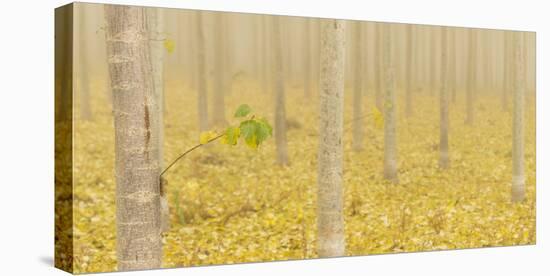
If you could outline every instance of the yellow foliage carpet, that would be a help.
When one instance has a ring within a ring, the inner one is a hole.
[[[399,184],[392,184],[383,180],[383,129],[376,125],[372,91],[368,91],[363,104],[366,113],[364,151],[352,151],[352,90],[346,90],[344,166],[346,254],[351,256],[400,252],[535,244],[535,116],[533,99],[528,97],[525,139],[526,201],[516,204],[510,203],[511,175],[512,113],[501,111],[497,94],[488,93],[477,97],[474,126],[464,125],[464,92],[459,90],[456,103],[450,103],[450,143],[451,167],[447,170],[438,169],[439,114],[437,93],[417,92],[413,98],[414,116],[406,118],[402,94],[398,100],[398,152]],[[163,267],[170,267],[312,258],[316,258],[316,193],[318,126],[318,102],[315,96],[305,97],[299,88],[290,88],[287,92],[287,115],[290,125],[287,135],[291,166],[282,167],[276,166],[274,139],[270,138],[256,150],[240,145],[232,146],[216,143],[193,152],[167,172],[171,230],[163,235]],[[94,115],[93,121],[77,121],[75,125],[74,168],[74,249],[75,273],[96,272],[116,270],[115,184],[114,175],[114,133],[110,105],[105,92],[96,92],[92,104]],[[177,83],[168,83],[166,95],[164,165],[199,142],[195,92]],[[231,94],[226,97],[227,122],[232,123],[232,113],[239,104],[246,103],[273,123],[273,97],[268,93],[258,92],[254,82],[243,81],[234,83]]]

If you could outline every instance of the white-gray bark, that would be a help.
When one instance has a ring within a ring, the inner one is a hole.
[[[474,122],[474,101],[476,90],[476,62],[477,50],[476,46],[477,42],[475,30],[471,29],[469,31],[469,39],[468,62],[467,84],[466,103],[466,117],[465,121],[467,125],[472,125]]]
[[[392,52],[391,25],[386,23],[383,27],[383,46],[384,72],[385,87],[384,104],[383,108],[384,112],[384,178],[394,183],[398,183],[397,166],[397,141],[396,126],[397,122],[396,111],[396,101],[394,68]]]
[[[353,133],[352,148],[356,151],[361,151],[363,147],[364,130],[363,109],[362,97],[363,91],[363,70],[364,58],[362,48],[362,33],[361,22],[357,21],[354,26],[354,47],[355,57],[354,59],[355,63],[353,67],[354,69],[354,80],[353,109]]]
[[[447,33],[447,28],[442,26],[440,35],[441,37],[441,57],[440,92],[440,143],[439,147],[440,151],[439,166],[442,169],[446,169],[450,166],[449,155],[448,131],[449,129],[449,111],[448,104],[449,106],[448,87],[448,60]]]
[[[413,71],[412,73],[413,61],[413,33],[412,35],[413,29],[413,25],[408,23],[406,31],[406,58],[406,83],[405,87],[406,93],[406,113],[407,117],[411,117],[413,113],[412,104],[412,91],[414,87],[412,81]]]
[[[317,252],[320,257],[328,257],[343,256],[345,252],[344,219],[343,208],[343,116],[344,94],[345,33],[345,24],[343,20],[331,20],[322,20],[321,31],[321,50],[320,101],[320,119],[318,159],[318,186],[317,213],[318,222],[317,237]]]
[[[275,133],[277,164],[282,165],[288,165],[289,161],[287,143],[286,111],[285,102],[285,89],[283,63],[282,46],[280,24],[278,16],[273,16],[272,29],[273,31],[274,57],[273,61],[275,72],[275,125],[274,129]]]
[[[523,34],[519,32],[513,33],[514,39],[514,65],[515,69],[514,80],[513,132],[513,147],[512,151],[513,165],[512,194],[512,201],[517,202],[522,201],[525,197],[525,180],[524,157],[524,111],[525,93],[526,89],[525,84],[525,62],[524,39]]]
[[[153,113],[158,111],[157,106],[151,61],[146,13],[144,8],[132,6],[105,5],[108,62],[113,96],[113,108],[115,128],[115,155],[116,201],[117,251],[118,267],[119,271],[157,268],[161,266],[162,247],[161,241],[159,163],[158,156],[158,134],[154,129],[159,124],[158,119]]]
[[[148,8],[146,12],[149,36],[149,43],[152,67],[153,71],[152,73],[154,82],[154,91],[156,99],[154,108],[154,112],[151,113],[151,116],[158,116],[156,127],[153,131],[158,133],[157,145],[158,149],[158,157],[159,167],[163,168],[164,164],[163,159],[164,127],[164,69],[164,42],[166,38],[164,30],[164,13],[162,9],[158,8]],[[165,181],[161,181],[160,185],[162,185],[161,190],[161,217],[162,231],[165,232],[169,230],[170,225],[169,206],[166,193]]]
[[[215,125],[219,125],[223,126],[227,124],[225,117],[225,92],[227,89],[226,84],[226,75],[227,75],[225,63],[227,62],[227,57],[224,57],[224,47],[226,47],[223,32],[225,29],[223,23],[223,14],[220,12],[215,15],[214,44],[214,69],[215,77],[213,89],[213,114],[212,123]]]
[[[196,44],[197,56],[197,99],[198,121],[198,127],[201,132],[208,130],[208,103],[207,92],[206,69],[205,40],[203,26],[202,16],[201,11],[197,11],[195,15],[197,34]]]

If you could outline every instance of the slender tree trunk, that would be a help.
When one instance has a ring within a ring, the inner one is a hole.
[[[222,126],[227,124],[225,117],[225,92],[227,88],[225,86],[226,76],[225,68],[224,47],[226,47],[225,42],[226,42],[223,38],[223,32],[224,28],[223,23],[222,13],[218,13],[214,15],[215,17],[215,28],[214,32],[215,38],[214,68],[215,76],[213,96],[213,124]]]
[[[164,31],[164,18],[162,9],[158,8],[148,8],[146,11],[149,36],[149,43],[152,67],[152,71],[154,83],[154,91],[156,99],[153,112],[151,116],[158,116],[158,123],[153,131],[158,133],[157,145],[158,149],[158,164],[161,169],[164,165],[163,158],[164,128],[164,70],[164,42],[165,38]],[[166,193],[165,181],[161,181],[160,183],[163,187],[160,188],[161,193],[161,197],[160,201],[161,205],[161,223],[162,231],[165,232],[169,231],[170,225],[169,206]]]
[[[320,136],[318,154],[318,209],[317,250],[319,257],[328,257],[343,256],[345,252],[344,219],[343,208],[343,119],[345,51],[345,21],[331,19],[322,21],[321,39],[320,114]]]
[[[158,155],[158,133],[154,131],[158,122],[156,97],[153,78],[147,26],[146,13],[144,8],[132,6],[105,5],[105,14],[107,25],[107,47],[109,70],[113,95],[113,108],[115,128],[115,152],[117,255],[118,267],[119,271],[157,268],[161,266],[162,247],[161,240],[159,164]]]
[[[382,55],[383,57],[381,43],[382,45],[382,30],[381,32],[382,24],[380,23],[376,23],[375,30],[375,43],[374,41],[375,50],[374,52],[376,56],[375,67],[375,80],[376,84],[375,95],[375,104],[378,110],[382,111],[383,106],[382,91],[382,80],[383,76],[382,71],[382,62],[383,64]]]
[[[439,167],[442,169],[446,169],[450,166],[449,155],[449,150],[448,135],[449,123],[448,90],[447,86],[448,82],[448,67],[447,63],[448,59],[447,54],[448,50],[447,45],[447,28],[442,26],[440,36],[441,34],[441,60],[440,89],[440,152]]]
[[[352,64],[355,71],[354,76],[355,85],[354,83],[353,106],[353,144],[352,146],[354,151],[361,151],[363,148],[363,142],[364,132],[363,127],[364,123],[362,106],[363,108],[362,97],[362,93],[363,85],[362,81],[363,77],[363,67],[362,42],[362,33],[361,22],[357,21],[354,26],[354,30],[355,32],[354,36],[355,58],[354,57],[355,64]]]
[[[503,38],[504,42],[503,59],[502,58],[503,64],[503,81],[501,95],[501,105],[502,111],[506,112],[509,111],[508,101],[507,97],[508,92],[510,89],[510,81],[511,77],[510,70],[510,46],[508,33],[504,32]]]
[[[516,32],[513,34],[514,38],[514,65],[515,69],[514,80],[514,101],[513,110],[514,114],[513,119],[513,148],[512,152],[513,164],[512,198],[512,202],[519,202],[524,200],[525,196],[525,184],[524,161],[524,119],[525,85],[525,63],[524,40],[522,32]]]
[[[80,97],[80,119],[87,121],[92,120],[92,116],[90,98],[90,89],[91,85],[89,76],[91,69],[89,67],[88,56],[89,56],[87,44],[85,37],[87,32],[86,25],[87,27],[85,9],[82,5],[79,10],[78,19],[80,37],[79,44],[79,78],[78,85]]]
[[[311,39],[311,35],[309,18],[305,18],[305,29],[304,36],[305,38],[304,45],[304,94],[307,100],[311,95],[311,47],[310,43]]]
[[[203,31],[202,11],[197,11],[195,15],[196,24],[197,32],[197,41],[196,39],[197,49],[197,91],[198,127],[201,132],[208,130],[208,106],[207,101],[208,97],[207,92],[206,71],[205,62],[206,64],[204,29]]]
[[[285,85],[283,65],[283,60],[280,24],[278,16],[273,16],[272,21],[274,52],[273,60],[275,72],[275,136],[276,148],[277,164],[285,166],[289,164],[288,150],[287,147],[287,137],[285,95]]]
[[[396,111],[395,81],[392,51],[391,28],[389,24],[384,25],[383,42],[384,75],[385,79],[384,119],[384,178],[394,183],[398,183],[397,166],[397,143],[396,126],[397,122]]]
[[[437,33],[437,29],[431,29],[430,42],[430,51],[431,49],[430,58],[430,90],[429,94],[430,96],[434,96],[435,92],[438,88],[437,83],[438,83],[437,76],[437,70],[436,66],[437,62],[437,37],[436,39]]]
[[[467,125],[473,125],[474,119],[474,99],[476,91],[476,76],[477,72],[476,67],[476,56],[477,48],[476,35],[475,30],[471,29],[469,31],[469,39],[468,68],[467,88],[466,99],[466,119],[465,121]]]
[[[406,113],[407,117],[411,117],[413,113],[412,104],[412,91],[414,86],[412,82],[412,78],[413,74],[412,70],[413,56],[414,51],[413,50],[413,38],[412,34],[413,30],[412,31],[413,25],[408,23],[406,31],[407,48],[406,61],[406,88],[405,86],[406,94]]]
[[[450,85],[451,92],[452,98],[452,103],[456,103],[457,85],[457,63],[456,42],[456,29],[451,27],[450,32],[451,37],[450,52],[451,57],[450,60],[450,70],[449,74],[450,74],[449,80],[451,84]]]

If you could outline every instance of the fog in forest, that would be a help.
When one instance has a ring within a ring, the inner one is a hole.
[[[72,140],[72,167],[72,186],[57,186],[56,205],[72,198],[71,221],[74,244],[56,243],[56,250],[70,250],[75,272],[97,272],[155,267],[160,265],[132,266],[133,253],[123,248],[135,246],[131,231],[123,226],[154,216],[153,231],[161,231],[159,250],[162,267],[172,267],[467,248],[535,244],[535,32],[526,32],[219,12],[174,9],[136,8],[121,12],[113,8],[113,14],[130,14],[148,35],[135,43],[144,43],[145,58],[136,72],[146,71],[145,78],[136,89],[122,72],[124,62],[135,62],[120,55],[132,34],[115,28],[104,5],[76,3],[72,11],[73,27],[56,26],[56,32],[72,33],[73,48],[58,48],[56,74],[56,136]],[[157,203],[129,209],[124,191],[148,185],[145,170],[150,158],[155,159],[153,176],[163,173],[156,181]],[[136,128],[130,113],[144,108],[146,129]],[[243,120],[254,120],[258,132],[249,138]],[[142,131],[151,142],[146,152],[139,143]],[[69,41],[71,36],[57,36],[57,41]],[[130,30],[136,26],[122,22],[121,26]],[[66,179],[56,171],[56,182]],[[174,163],[185,151],[198,146]],[[55,258],[58,265],[67,260]],[[156,213],[147,213],[153,205]]]

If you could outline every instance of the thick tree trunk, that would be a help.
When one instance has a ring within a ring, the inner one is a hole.
[[[514,89],[513,142],[513,148],[512,153],[513,163],[512,202],[521,202],[525,197],[525,184],[524,161],[524,119],[525,85],[525,61],[524,42],[523,33],[517,32],[513,34],[514,38],[514,65],[515,69],[514,80]]]
[[[319,145],[318,154],[318,209],[317,250],[319,257],[328,257],[343,256],[345,252],[344,219],[343,212],[343,118],[344,92],[345,32],[345,24],[343,20],[322,20],[321,40],[320,113]]]
[[[90,98],[90,93],[91,85],[89,76],[91,69],[89,65],[88,59],[89,55],[87,48],[87,43],[85,38],[87,31],[86,25],[87,27],[86,19],[85,10],[84,6],[80,6],[78,15],[79,33],[80,38],[79,43],[79,62],[78,87],[80,99],[80,119],[87,121],[92,120],[92,116]]]
[[[206,75],[206,70],[205,63],[206,63],[204,34],[202,16],[201,11],[197,11],[195,15],[197,34],[196,46],[197,52],[197,98],[198,120],[198,127],[201,132],[208,130],[208,101]]]
[[[467,125],[472,125],[474,121],[474,99],[476,91],[476,77],[477,72],[476,67],[476,54],[477,50],[476,41],[476,35],[475,30],[471,29],[469,32],[469,38],[468,69],[467,82],[466,105],[466,119],[465,121]]]
[[[396,126],[397,122],[396,111],[395,81],[393,59],[392,53],[391,26],[387,24],[384,25],[383,42],[384,75],[385,79],[384,119],[384,178],[394,183],[398,183],[397,166],[397,141]]]
[[[450,82],[450,87],[452,98],[452,103],[456,103],[457,81],[457,67],[456,40],[456,29],[452,28],[450,30],[451,39],[450,46],[450,64],[449,73],[450,77],[448,78]]]
[[[411,117],[413,113],[412,104],[412,91],[414,87],[412,82],[412,78],[413,72],[412,73],[413,53],[413,39],[412,32],[413,24],[408,24],[406,31],[407,48],[406,59],[406,88],[405,86],[406,93],[406,116]]]
[[[354,68],[355,72],[353,77],[355,82],[354,86],[353,103],[353,141],[352,148],[356,151],[361,151],[363,148],[363,142],[364,132],[363,128],[364,124],[362,106],[363,108],[362,97],[362,93],[363,85],[362,81],[363,77],[363,67],[362,42],[362,33],[361,22],[357,21],[355,24],[354,29],[355,32],[354,37],[355,56],[354,61],[355,61]]]
[[[113,94],[113,108],[115,128],[115,155],[116,201],[117,249],[118,270],[131,270],[157,268],[161,266],[162,250],[161,246],[160,195],[158,148],[158,134],[155,130],[159,123],[154,113],[158,112],[155,91],[149,44],[149,37],[145,9],[131,6],[105,5],[105,14],[107,25],[107,47],[109,70]]]
[[[164,31],[164,19],[162,9],[156,8],[149,8],[146,10],[149,38],[149,43],[154,84],[154,93],[156,98],[153,112],[151,112],[151,117],[159,116],[154,120],[159,122],[153,130],[154,132],[158,133],[157,145],[158,151],[158,166],[162,169],[164,165],[163,158],[164,128],[164,69],[164,42],[165,38]],[[162,231],[165,232],[169,230],[170,225],[169,206],[166,193],[166,187],[160,187],[161,197],[160,201],[161,205],[161,223]],[[161,181],[160,185],[165,185],[166,181]]]
[[[287,136],[286,118],[284,73],[283,66],[282,44],[279,17],[275,16],[274,15],[272,25],[273,31],[274,57],[273,64],[274,62],[275,76],[275,136],[276,148],[277,164],[282,165],[288,165],[289,161],[287,145]]]
[[[439,167],[442,169],[446,169],[450,166],[449,155],[448,131],[449,127],[449,110],[448,106],[449,102],[448,97],[448,90],[447,86],[448,82],[448,75],[447,54],[448,50],[447,45],[447,31],[446,27],[442,27],[440,35],[441,35],[441,65],[440,88],[440,144],[439,146],[440,150]]]
[[[214,52],[214,69],[215,75],[213,97],[213,116],[212,120],[214,125],[223,126],[227,124],[225,117],[225,92],[227,88],[226,85],[226,78],[225,65],[226,57],[224,57],[224,47],[226,47],[223,32],[224,28],[223,23],[223,13],[218,13],[214,15],[215,17],[215,28],[214,32],[215,39]]]

